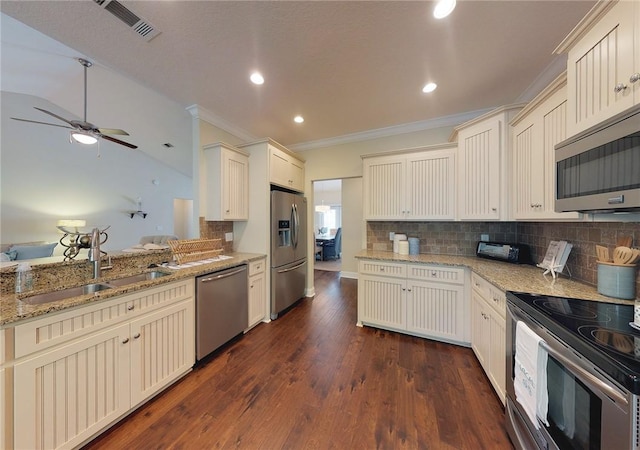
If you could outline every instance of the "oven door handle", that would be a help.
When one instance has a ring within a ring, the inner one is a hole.
[[[596,377],[580,366],[552,348],[543,340],[540,343],[541,347],[556,359],[566,366],[573,372],[577,374],[584,379],[604,392],[608,396],[617,402],[628,406],[628,401],[624,394],[614,387]]]
[[[624,393],[613,386],[599,379],[581,366],[554,349],[543,339],[540,343],[540,345],[545,351],[571,370],[575,374],[579,375],[582,379],[599,389],[609,397],[618,403],[622,404],[626,407],[628,407],[628,401]],[[511,308],[507,306],[507,310],[513,320],[517,321],[522,320],[526,323],[527,321]]]

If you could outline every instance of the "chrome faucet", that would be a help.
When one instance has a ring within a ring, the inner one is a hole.
[[[93,271],[92,275],[94,279],[99,279],[102,275],[102,271],[107,270],[113,268],[111,264],[111,256],[109,256],[109,261],[106,266],[102,266],[100,259],[102,255],[102,251],[100,251],[100,230],[95,227],[91,233],[91,245],[89,248],[89,260],[93,267]]]
[[[93,228],[91,236],[91,243],[90,248],[88,254],[88,259],[92,264],[93,268],[92,277],[95,279],[100,278],[101,274],[101,262],[100,239],[100,232],[97,227]]]

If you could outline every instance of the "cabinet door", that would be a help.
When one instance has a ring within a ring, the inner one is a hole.
[[[222,194],[222,216],[224,220],[248,220],[249,216],[249,158],[241,154],[232,151],[224,150],[222,156],[223,175]]]
[[[249,327],[251,327],[265,319],[266,313],[266,282],[265,273],[263,272],[249,277],[249,303],[248,307],[249,315]]]
[[[544,165],[545,157],[541,143],[543,130],[539,118],[540,114],[536,114],[514,129],[514,145],[513,149],[514,169],[513,183],[514,182],[513,212],[516,219],[536,219],[544,209],[544,192],[546,185]],[[552,185],[546,189],[552,189]]]
[[[464,287],[450,284],[407,280],[407,331],[451,342],[464,342],[466,337],[464,319],[465,315],[464,298]]]
[[[294,158],[290,158],[290,162],[289,169],[291,179],[290,188],[299,192],[304,192],[305,170],[304,163]]]
[[[633,59],[640,45],[636,36],[634,43],[634,14],[639,2],[629,1],[620,1],[587,32],[569,51],[567,65],[568,87],[568,135],[572,136],[630,107],[637,102],[640,94],[640,82],[630,83],[630,78],[635,72],[640,72],[639,61]],[[624,85],[627,89],[615,90],[618,84]]]
[[[455,216],[455,153],[451,151],[436,151],[407,158],[407,172],[405,178],[407,204],[404,211],[407,219],[444,220],[453,220]]]
[[[506,366],[507,362],[506,355],[506,323],[505,319],[496,314],[494,311],[488,310],[489,334],[489,362],[488,364],[489,370],[487,374],[496,392],[503,403],[505,403],[506,383]]]
[[[489,349],[489,342],[490,336],[487,309],[481,296],[474,290],[472,290],[471,299],[471,340],[472,348],[483,369],[488,373],[489,357],[488,353]]]
[[[127,412],[130,406],[129,390],[121,388],[129,385],[130,363],[129,325],[125,324],[56,348],[49,352],[17,363],[14,367],[14,435],[15,449],[42,449],[73,448]]]
[[[499,220],[501,216],[500,205],[501,174],[500,167],[502,121],[494,118],[474,125],[460,131],[458,140],[459,164],[459,217],[463,220]]]
[[[406,330],[406,281],[402,279],[369,276],[360,274],[358,284],[358,317],[360,323],[365,323],[398,330]]]
[[[364,214],[365,220],[399,220],[404,219],[407,208],[405,208],[406,170],[406,156],[393,156],[389,157],[368,159],[363,162]]]
[[[195,351],[194,304],[192,300],[187,300],[147,315],[131,322],[130,334],[131,346],[131,406],[134,407],[189,370],[195,362]]]

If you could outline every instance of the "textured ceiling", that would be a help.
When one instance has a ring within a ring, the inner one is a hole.
[[[592,1],[460,1],[450,18],[438,21],[432,17],[433,2],[338,1],[290,2],[262,1],[121,1],[125,5],[162,32],[148,43],[94,1],[1,1],[0,10],[94,60],[161,93],[187,107],[195,103],[255,138],[269,136],[286,146],[469,112],[524,100],[531,96],[530,88],[548,67],[559,67],[551,52],[596,2]],[[256,68],[266,76],[264,86],[250,85],[248,76]],[[433,94],[422,94],[421,88],[427,81],[436,81],[438,88]],[[292,121],[295,114],[304,115],[305,123],[299,126]]]

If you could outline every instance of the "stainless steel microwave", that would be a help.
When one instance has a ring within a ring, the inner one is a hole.
[[[555,211],[560,212],[576,211],[592,213],[619,212],[640,212],[640,105],[637,105],[555,146],[556,176],[556,188]]]

